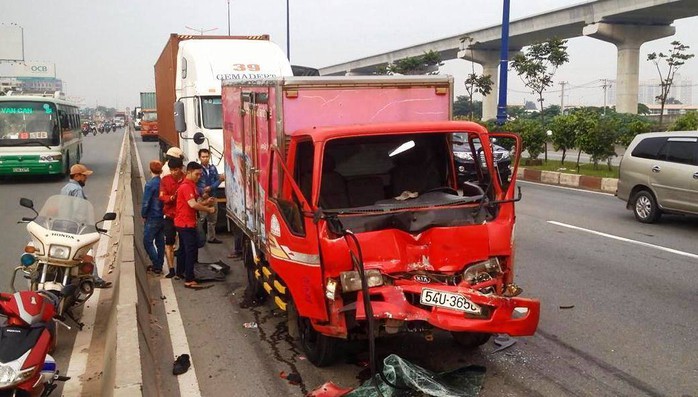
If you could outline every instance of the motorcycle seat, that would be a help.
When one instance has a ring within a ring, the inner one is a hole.
[[[0,362],[7,363],[16,360],[36,345],[39,339],[46,328],[46,325],[35,326],[31,328],[27,327],[5,326],[0,328]]]

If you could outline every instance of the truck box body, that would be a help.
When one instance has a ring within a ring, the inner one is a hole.
[[[169,147],[178,146],[183,150],[187,160],[197,159],[198,150],[205,147],[211,150],[211,162],[221,170],[223,166],[221,155],[223,151],[222,132],[221,93],[221,82],[226,79],[251,79],[268,78],[293,75],[290,64],[281,50],[276,44],[270,41],[268,35],[248,36],[199,36],[171,34],[154,67],[160,142],[163,154]],[[187,138],[192,138],[197,131],[203,133],[207,141],[203,144],[198,146],[192,139],[181,139],[175,127],[174,103],[181,100],[185,106],[184,117],[187,129],[182,134]]]
[[[435,329],[450,331],[459,343],[470,348],[485,343],[492,334],[533,335],[539,320],[540,302],[517,297],[522,291],[514,282],[514,238],[516,171],[521,150],[521,137],[507,133],[491,133],[476,123],[451,121],[453,82],[450,77],[424,77],[298,77],[251,81],[224,81],[222,89],[227,215],[245,234],[244,264],[249,284],[246,295],[269,294],[277,306],[288,313],[289,331],[300,335],[300,344],[311,363],[321,366],[331,363],[339,340],[365,337],[369,328],[382,335],[410,332],[430,334]],[[478,170],[473,178],[458,186],[453,150],[455,143],[470,148]],[[495,139],[510,150],[512,170],[500,172],[490,141]]]
[[[156,109],[157,105],[156,104],[156,93],[154,92],[141,92],[140,95],[140,103],[141,111],[148,109],[148,110],[152,110]]]

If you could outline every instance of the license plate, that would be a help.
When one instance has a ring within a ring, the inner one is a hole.
[[[17,173],[24,172],[28,172],[30,171],[29,168],[25,167],[21,167],[23,168],[13,168],[13,172]]]
[[[473,314],[481,314],[481,308],[476,304],[470,301],[464,296],[459,294],[425,288],[422,290],[420,298],[420,303],[425,305],[432,306],[441,307]]]

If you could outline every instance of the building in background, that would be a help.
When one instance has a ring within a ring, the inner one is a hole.
[[[670,90],[667,104],[671,103],[679,105],[693,105],[693,90],[694,86],[691,79],[677,74]],[[658,104],[656,97],[660,95],[661,91],[661,81],[658,79],[645,80],[640,82],[638,94],[638,102],[649,106],[654,104]],[[608,90],[608,98],[609,104],[614,105],[616,102],[616,82],[610,79],[610,86]]]
[[[10,90],[17,93],[28,94],[51,94],[57,91],[63,91],[64,86],[62,80],[56,77],[55,68],[55,64],[48,62],[24,61],[17,61],[13,62],[6,62],[0,63],[0,91],[5,92]]]

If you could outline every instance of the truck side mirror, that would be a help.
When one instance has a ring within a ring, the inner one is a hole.
[[[198,145],[200,145],[204,143],[205,141],[205,137],[203,133],[201,132],[196,132],[193,137],[193,141]]]
[[[176,131],[180,133],[186,131],[185,113],[184,107],[184,103],[180,101],[174,102],[174,107],[175,127]]]

